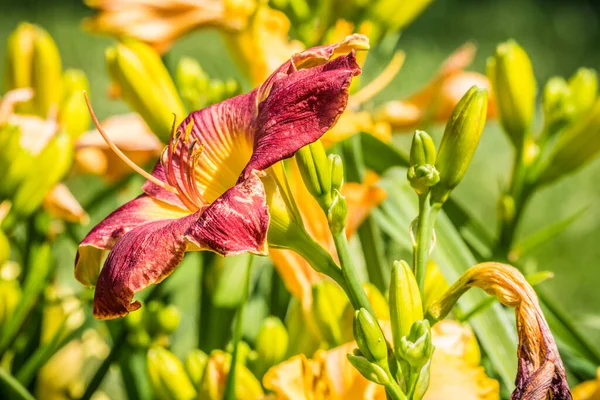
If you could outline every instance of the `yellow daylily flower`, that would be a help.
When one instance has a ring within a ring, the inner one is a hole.
[[[152,132],[144,121],[138,114],[132,113],[110,117],[102,122],[111,140],[132,160],[139,165],[145,165],[157,158],[164,146]],[[81,172],[90,174],[99,175],[111,182],[116,181],[131,173],[131,168],[115,155],[98,131],[94,129],[86,133],[76,142],[75,167]]]
[[[572,390],[573,400],[600,400],[600,368],[598,368],[597,373],[597,379],[583,382],[574,387]]]
[[[289,40],[288,35],[291,23],[284,13],[270,8],[265,4],[261,4],[250,18],[246,26],[238,31],[226,31],[224,35],[229,48],[238,64],[254,86],[263,82],[273,71],[294,54],[304,50],[305,46],[300,41]]]
[[[376,121],[389,123],[394,130],[411,130],[418,126],[428,122],[436,122],[443,123],[447,121],[456,105],[468,89],[474,85],[491,91],[490,81],[484,75],[474,72],[464,71],[472,63],[476,50],[475,44],[466,43],[449,56],[443,63],[435,76],[422,88],[412,95],[404,99],[391,101],[384,104],[376,111],[375,116]],[[489,96],[487,118],[494,118],[496,114],[492,96]]]
[[[356,348],[355,342],[351,342],[327,351],[323,350],[317,351],[312,359],[308,359],[302,354],[295,356],[284,362],[271,368],[263,378],[263,385],[274,393],[274,400],[366,399],[381,400],[386,399],[385,388],[367,380],[351,365],[346,356]],[[436,400],[445,399],[450,394],[457,398],[469,400],[484,400],[499,399],[499,383],[495,380],[487,377],[480,364],[480,351],[474,335],[470,328],[453,321],[446,320],[438,323],[432,328],[433,342],[435,349],[432,360],[429,390],[425,394],[424,400]],[[382,326],[389,336],[389,327],[384,322]]]
[[[160,53],[166,52],[177,39],[198,28],[216,26],[226,29],[239,29],[245,25],[247,19],[255,7],[254,1],[218,0],[166,0],[162,1],[134,0],[123,1],[119,0],[85,0],[86,5],[99,11],[94,16],[84,20],[84,28],[92,32],[111,35],[120,38],[129,37],[147,43]]]

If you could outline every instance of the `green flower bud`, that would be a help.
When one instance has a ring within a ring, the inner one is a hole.
[[[423,308],[419,288],[411,268],[405,261],[397,261],[393,264],[391,276],[389,296],[390,312],[390,317],[394,346],[396,353],[400,347],[400,343],[402,338],[409,335],[411,328],[416,321],[423,319]]]
[[[362,283],[362,285],[368,300],[372,307],[376,320],[390,320],[390,312],[387,300],[383,294],[378,290],[376,286],[369,282]],[[353,331],[354,317],[355,311],[352,304],[348,303],[345,308],[342,317],[342,342],[349,342],[354,340]]]
[[[10,244],[8,239],[5,234],[1,229],[0,231],[0,268],[9,259],[10,255]],[[0,223],[1,221],[1,216],[0,218]]]
[[[166,68],[157,53],[149,46],[140,42],[128,40],[108,49],[105,54],[109,72],[112,79],[120,88],[122,97],[134,111],[140,114],[150,128],[163,142],[168,142],[173,124],[173,114],[175,114],[178,124],[187,114],[173,82]]]
[[[18,186],[29,171],[35,168],[34,159],[33,155],[29,152],[23,149],[21,145],[21,134],[19,126],[7,125],[0,129],[0,182],[3,182],[0,186],[0,200],[7,198],[12,198]]]
[[[345,199],[338,190],[334,195],[333,200],[327,214],[330,229],[333,235],[338,235],[344,231],[346,225],[347,213],[347,204]]]
[[[144,325],[145,316],[147,309],[146,307],[142,307],[138,312],[130,313],[124,318],[124,322],[128,329],[134,331],[132,330],[143,329]]]
[[[410,167],[407,171],[407,179],[409,183],[414,190],[419,195],[425,194],[431,187],[436,185],[440,180],[439,174],[434,165],[427,164],[425,165],[414,165]]]
[[[419,166],[428,164],[435,165],[436,157],[436,149],[432,138],[424,131],[417,130],[413,137],[410,152],[409,162],[411,166]]]
[[[89,91],[89,84],[84,72],[76,69],[70,69],[65,72],[63,77],[64,95],[60,109],[59,118],[59,123],[63,130],[69,134],[72,138],[76,139],[89,129],[91,118],[83,95],[83,91]]]
[[[571,91],[566,81],[560,77],[552,77],[546,84],[543,91],[542,102],[546,127],[549,134],[554,134],[574,117],[576,109],[571,99]]]
[[[73,158],[73,146],[71,138],[66,133],[61,132],[51,139],[44,149],[37,155],[33,161],[35,168],[30,168],[15,193],[12,204],[11,214],[20,217],[26,217],[35,211],[42,203],[45,196],[69,171],[71,167]]]
[[[12,316],[17,306],[20,302],[22,298],[22,291],[19,283],[18,276],[20,272],[17,263],[8,262],[0,263],[0,326],[5,326]]]
[[[322,335],[324,340],[333,347],[342,344],[342,335],[340,321],[344,310],[349,301],[342,289],[335,283],[328,281],[321,281],[316,283],[312,287],[312,295],[313,299],[312,306],[312,313]]]
[[[598,77],[595,70],[587,68],[579,68],[573,76],[569,79],[568,84],[572,96],[572,100],[577,113],[579,114],[588,111],[593,105],[597,97],[598,87]]]
[[[27,23],[23,23],[8,37],[6,59],[5,84],[5,91],[21,88],[31,87],[35,92],[31,102],[22,104],[17,107],[18,112],[35,114],[41,117],[46,117],[53,108],[56,112],[62,96],[61,61],[57,46],[50,35],[43,28]]]
[[[349,361],[360,373],[364,377],[368,380],[376,383],[380,385],[386,385],[390,383],[389,378],[387,374],[383,368],[376,364],[371,362],[365,357],[348,354],[347,357]]]
[[[336,154],[329,155],[331,174],[331,187],[330,192],[333,193],[336,191],[340,191],[343,185],[344,181],[344,169],[343,162],[340,156]]]
[[[431,339],[431,333],[429,321],[425,320],[415,321],[415,322],[411,328],[409,335],[401,338],[396,354],[406,361],[412,368],[419,370],[429,362],[433,352],[433,347]]]
[[[156,397],[161,400],[175,400],[194,399],[198,396],[194,387],[190,381],[180,360],[168,350],[158,346],[154,346],[148,350],[147,361],[148,375]]]
[[[165,333],[171,333],[175,331],[179,326],[181,319],[181,315],[179,310],[176,306],[172,305],[167,305],[158,310],[156,317],[159,329],[161,331]]]
[[[591,109],[578,118],[564,130],[554,148],[553,153],[543,168],[538,179],[539,183],[548,183],[572,172],[594,159],[600,152],[600,99],[597,99]]]
[[[354,334],[358,347],[365,356],[368,359],[381,365],[387,365],[387,357],[388,353],[387,342],[378,323],[366,309],[362,308],[355,312],[354,325]]]
[[[465,174],[477,147],[485,124],[487,109],[487,91],[473,85],[461,99],[453,111],[447,124],[440,145],[435,166],[440,176],[440,181],[432,189],[432,201],[442,203],[446,201],[450,193],[459,183]]]
[[[254,371],[256,376],[261,378],[268,369],[284,360],[288,349],[288,334],[282,322],[276,317],[267,317],[262,323],[256,339],[255,345],[257,356],[256,365]]]
[[[196,389],[199,389],[206,366],[208,362],[208,356],[202,351],[198,349],[193,349],[187,356],[185,360],[185,369],[192,382]]]
[[[152,343],[152,339],[147,331],[142,329],[138,329],[132,331],[127,334],[127,340],[128,344],[134,348],[143,349],[147,348]]]
[[[531,62],[526,52],[512,39],[497,46],[494,56],[488,59],[487,74],[492,85],[501,124],[515,146],[519,149],[525,136],[529,131],[535,111],[536,83]]]
[[[298,164],[299,170],[305,185],[312,196],[316,199],[323,210],[327,213],[332,203],[332,194],[331,190],[332,184],[332,173],[330,165],[330,161],[320,140],[317,141],[301,148],[296,154],[296,160]]]
[[[188,109],[195,110],[204,108],[209,105],[208,94],[209,78],[202,68],[197,60],[189,57],[183,57],[179,62],[176,69],[176,83],[183,100]]]

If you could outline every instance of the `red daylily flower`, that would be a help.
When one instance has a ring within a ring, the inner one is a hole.
[[[316,47],[295,55],[280,67],[261,85],[253,91],[190,114],[174,132],[152,174],[142,188],[144,193],[115,211],[95,227],[80,244],[75,264],[75,276],[83,284],[96,287],[94,302],[94,317],[101,319],[110,319],[122,316],[141,307],[138,301],[131,302],[135,293],[166,278],[182,260],[186,251],[210,250],[225,256],[248,252],[264,255],[268,252],[266,239],[270,218],[264,186],[260,178],[266,169],[283,159],[290,157],[300,148],[320,138],[336,121],[346,107],[350,83],[361,71],[355,59],[354,49],[368,49],[368,39],[361,35],[352,35],[339,44]],[[101,270],[103,252],[111,250]]]

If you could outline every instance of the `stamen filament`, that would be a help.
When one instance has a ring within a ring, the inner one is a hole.
[[[397,51],[394,55],[392,59],[381,74],[380,74],[373,80],[349,98],[349,108],[350,108],[360,105],[369,100],[379,93],[387,86],[388,86],[402,68],[405,58],[405,53],[402,51]]]
[[[176,188],[173,187],[158,179],[147,172],[136,164],[123,153],[108,136],[101,126],[93,110],[86,91],[82,91],[89,111],[95,126],[112,151],[124,162],[136,172],[148,180],[161,187],[175,194],[179,194]]]

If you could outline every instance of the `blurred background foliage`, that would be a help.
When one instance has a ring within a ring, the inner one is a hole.
[[[539,87],[552,75],[569,76],[580,66],[600,68],[600,3],[593,0],[496,0],[490,1],[468,0],[436,1],[404,31],[398,46],[407,53],[406,63],[394,82],[374,100],[374,104],[409,94],[426,82],[446,56],[466,41],[475,39],[479,49],[471,70],[483,72],[486,58],[492,54],[496,44],[511,37],[517,39],[531,57]],[[597,160],[568,179],[563,180],[537,193],[526,212],[518,235],[522,237],[556,221],[564,219],[583,206],[589,205],[584,214],[563,233],[539,247],[531,255],[537,260],[539,269],[553,271],[556,277],[536,289],[554,293],[573,318],[583,324],[593,340],[600,341],[600,316],[597,312],[600,299],[598,293],[600,249],[600,186],[596,177],[600,172],[600,161]],[[106,93],[110,79],[105,70],[104,49],[114,41],[108,38],[83,33],[80,26],[82,18],[92,13],[78,0],[0,0],[0,55],[5,52],[5,38],[23,20],[42,25],[57,42],[65,68],[82,68],[90,78],[91,94],[98,116],[102,118],[128,111],[124,102],[108,100]],[[496,200],[500,192],[500,181],[507,181],[511,156],[510,144],[495,122],[489,122],[472,165],[453,197],[467,207],[492,232],[496,231]],[[244,82],[242,75],[231,60],[217,31],[203,30],[189,35],[179,41],[167,55],[165,61],[172,69],[183,54],[196,57],[211,77],[224,79],[234,77]],[[81,180],[70,180],[70,187],[84,205],[101,183],[88,176]],[[59,268],[65,277],[71,277],[75,250],[67,241],[59,243]],[[91,226],[135,193],[127,192],[91,212]],[[372,52],[364,69],[367,81],[378,74],[386,62]],[[168,285],[184,285],[191,280],[195,270],[191,265],[184,274],[175,274]],[[186,317],[194,317],[195,305],[174,299]],[[174,339],[174,350],[189,348],[191,339],[182,335],[181,340]],[[410,139],[410,135],[395,138],[402,149],[408,150]],[[429,129],[439,141],[442,127]],[[187,323],[193,324],[194,318],[183,318],[183,333]]]

